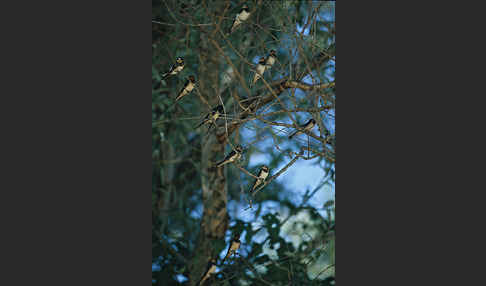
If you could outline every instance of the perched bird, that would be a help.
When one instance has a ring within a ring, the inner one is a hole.
[[[251,194],[256,190],[259,185],[263,184],[265,180],[268,176],[269,174],[269,170],[268,166],[264,165],[263,165],[260,170],[257,176],[259,178],[257,179],[256,179],[254,184],[251,190],[250,189],[250,194]]]
[[[228,249],[228,251],[226,255],[222,261],[221,263],[224,263],[224,261],[238,250],[241,244],[240,240],[238,239],[240,238],[239,234],[235,234],[232,240]]]
[[[276,51],[272,49],[266,60],[265,65],[266,65],[266,69],[270,69],[274,64],[276,60]]]
[[[223,113],[224,115],[224,110],[222,105],[218,105],[209,112],[205,117],[201,123],[197,126],[194,128],[196,129],[205,124],[209,123],[212,125],[213,123],[214,125],[216,121]]]
[[[250,87],[256,83],[262,76],[263,78],[263,73],[265,72],[266,66],[266,62],[264,57],[261,57],[258,63],[256,68],[256,72],[254,76],[253,80]]]
[[[213,257],[208,263],[205,271],[202,278],[201,279],[198,284],[199,285],[203,285],[203,284],[206,280],[210,278],[210,277],[216,270],[216,261]]]
[[[300,126],[300,130],[295,131],[294,133],[289,136],[289,139],[291,139],[295,136],[304,132],[307,132],[311,130],[315,125],[316,122],[312,117],[309,121],[302,126]]]
[[[221,161],[216,164],[217,167],[220,167],[228,163],[230,163],[240,159],[241,157],[241,153],[243,152],[243,148],[240,145],[236,145],[238,146],[235,146],[235,150],[233,150]]]
[[[162,75],[162,79],[164,79],[171,75],[175,75],[184,69],[184,61],[182,57],[177,57],[176,62],[176,64],[172,65],[168,72]]]
[[[230,34],[234,32],[235,29],[239,26],[245,21],[249,18],[250,14],[248,6],[245,3],[242,7],[242,8],[238,14],[236,16],[231,27]]]
[[[195,79],[193,75],[190,75],[184,86],[177,96],[175,100],[176,101],[180,100],[183,97],[188,94],[194,89],[195,85]]]

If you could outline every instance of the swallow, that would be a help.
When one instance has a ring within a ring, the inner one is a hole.
[[[294,132],[294,133],[289,136],[289,139],[291,139],[295,136],[304,132],[307,132],[311,130],[315,125],[316,122],[312,117],[308,122],[301,126],[299,126],[301,130],[298,130]]]
[[[181,91],[180,91],[175,100],[176,101],[180,100],[183,97],[188,94],[194,89],[195,85],[195,79],[193,75],[190,75]]]
[[[246,5],[247,4],[243,5],[241,10],[240,11],[236,16],[231,27],[230,34],[234,32],[235,29],[239,26],[245,21],[249,18],[250,14],[248,6]]]
[[[216,164],[216,167],[220,167],[228,163],[230,163],[240,159],[241,157],[241,153],[243,152],[243,148],[239,145],[238,144],[235,148],[235,150],[233,150],[221,161]]]
[[[237,253],[236,252],[239,248],[241,244],[240,240],[238,239],[240,238],[239,234],[235,234],[232,240],[228,249],[228,251],[226,255],[222,261],[221,263],[224,263],[225,260],[233,254]]]
[[[218,105],[209,112],[211,113],[208,113],[200,124],[195,127],[195,129],[196,129],[205,124],[209,123],[212,125],[213,123],[214,125],[216,121],[223,113],[224,115],[224,110],[222,105]]]
[[[266,69],[270,69],[276,61],[276,51],[272,49],[270,52],[270,53],[267,58],[265,63]]]
[[[266,61],[264,57],[261,57],[258,63],[256,68],[256,72],[253,79],[252,83],[250,87],[256,83],[262,76],[263,78],[263,73],[265,72],[266,66]]]
[[[177,63],[172,66],[171,67],[168,72],[162,75],[162,79],[166,79],[167,77],[171,75],[175,75],[184,69],[184,61],[182,57],[177,57],[176,62]]]
[[[250,189],[250,194],[251,194],[256,190],[259,185],[263,184],[265,180],[268,176],[269,174],[269,170],[268,166],[264,165],[263,165],[260,170],[257,176],[259,178],[257,179],[256,179],[254,184],[251,190]]]
[[[199,285],[203,285],[203,284],[206,280],[210,278],[210,277],[216,270],[216,261],[213,257],[208,263],[205,271],[202,278],[201,279],[198,284]]]

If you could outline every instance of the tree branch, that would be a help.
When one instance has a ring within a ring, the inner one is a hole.
[[[283,79],[269,84],[272,91],[271,93],[264,96],[260,99],[260,96],[258,96],[244,104],[243,105],[247,110],[242,111],[238,117],[237,116],[238,120],[233,121],[231,125],[228,128],[228,132],[226,133],[217,134],[218,142],[224,142],[227,140],[227,136],[230,136],[241,124],[241,122],[252,114],[256,113],[259,109],[267,104],[272,101],[286,90],[292,88],[298,88],[306,91],[317,90],[333,87],[335,84],[334,82],[328,83],[323,83],[314,85],[310,85],[305,83],[287,80],[288,79]],[[320,140],[320,138],[316,136],[316,139]]]
[[[278,171],[275,175],[271,176],[268,180],[265,180],[264,184],[263,184],[254,191],[253,192],[252,194],[253,196],[271,182],[278,177],[284,172],[291,166],[300,158],[298,155],[302,155],[303,153],[302,151],[301,153],[295,156],[288,164]]]

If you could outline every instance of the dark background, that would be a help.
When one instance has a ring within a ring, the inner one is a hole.
[[[1,206],[3,285],[46,283],[53,285],[136,285],[150,283],[150,194],[143,191],[150,188],[149,98],[142,95],[150,92],[150,4],[113,1],[66,4],[25,2],[3,9],[5,23],[2,28],[2,165]],[[483,223],[482,172],[483,152],[482,125],[483,105],[475,101],[482,98],[483,55],[481,9],[457,2],[436,4],[341,2],[336,6],[338,66],[336,78],[339,86],[337,105],[338,157],[336,199],[339,205],[336,252],[337,262],[336,280],[341,284],[414,285],[461,285],[482,284],[482,263],[474,261],[484,254],[482,227]],[[135,196],[132,189],[141,189]]]

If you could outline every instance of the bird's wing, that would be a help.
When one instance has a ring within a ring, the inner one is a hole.
[[[186,95],[187,95],[188,92],[187,91],[185,87],[180,91],[180,92],[178,96],[177,96],[175,100],[177,101],[179,100]]]
[[[222,261],[221,263],[225,263],[224,262],[230,255],[231,254],[232,242],[231,242],[226,255]]]
[[[299,134],[301,132],[298,130],[296,131],[289,136],[289,139],[291,139],[295,136]]]
[[[255,179],[255,182],[252,188],[251,192],[252,192],[261,184],[261,180],[259,179]]]
[[[256,72],[253,79],[252,84],[255,84],[258,80],[260,77],[260,75]]]
[[[238,16],[238,14],[235,18],[235,20],[234,20],[231,28],[230,33],[233,33],[236,28],[241,24],[241,22]]]
[[[172,65],[167,73],[163,74],[162,77],[164,79],[167,77],[174,71],[175,67],[176,66]]]
[[[212,273],[214,273],[216,269],[216,265],[210,262],[208,262],[208,264],[206,268],[206,270],[203,277],[199,283],[197,284],[201,285],[203,284],[205,280],[206,280],[210,277]]]
[[[229,161],[232,157],[236,155],[236,153],[234,150],[232,151],[221,161],[216,165],[221,166],[229,162]]]

